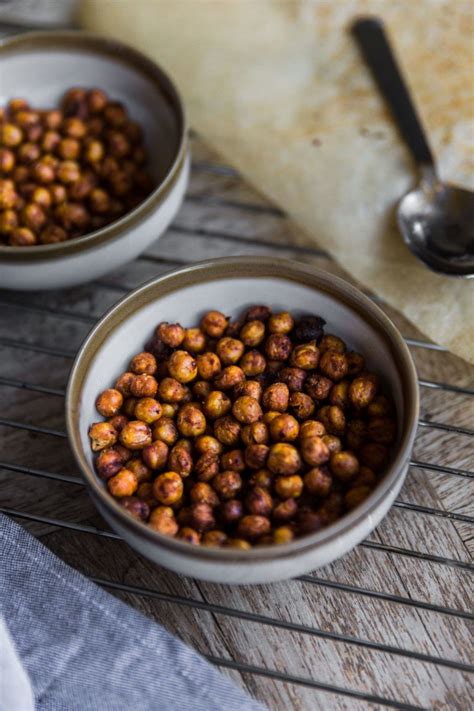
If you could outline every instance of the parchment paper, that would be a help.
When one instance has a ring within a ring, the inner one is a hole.
[[[441,177],[474,188],[474,82],[473,4],[467,0],[281,0],[83,0],[80,17],[85,27],[115,36],[148,52],[173,75],[185,98],[193,127],[234,166],[293,217],[320,245],[329,250],[345,269],[407,316],[427,336],[474,363],[473,283],[432,274],[415,260],[404,245],[395,225],[393,210],[398,199],[414,184],[416,177],[412,163],[347,31],[348,22],[359,13],[382,15],[409,81],[438,159]]]

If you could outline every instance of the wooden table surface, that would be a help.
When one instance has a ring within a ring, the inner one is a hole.
[[[469,581],[474,540],[472,533],[474,494],[472,444],[474,368],[427,342],[401,315],[381,304],[408,340],[417,365],[421,387],[422,418],[409,474],[395,506],[369,539],[339,561],[298,580],[263,586],[231,587],[189,580],[153,565],[120,541],[96,535],[95,529],[107,529],[82,486],[64,435],[63,395],[73,355],[97,318],[122,295],[151,277],[192,261],[231,255],[278,255],[304,261],[351,279],[331,259],[300,233],[280,211],[271,205],[193,137],[193,170],[187,197],[171,229],[138,260],[96,282],[61,292],[26,293],[0,291],[0,448],[1,506],[43,541],[57,555],[157,621],[199,651],[214,658],[224,672],[274,710],[409,708],[468,709],[472,618]]]

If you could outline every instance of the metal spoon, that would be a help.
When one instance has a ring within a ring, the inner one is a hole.
[[[444,183],[438,177],[434,160],[421,123],[385,34],[382,22],[376,18],[368,17],[356,20],[352,27],[352,32],[379,88],[390,108],[400,131],[419,169],[420,179],[418,186],[402,198],[397,209],[398,225],[405,242],[414,255],[432,270],[452,276],[474,277],[474,192]]]

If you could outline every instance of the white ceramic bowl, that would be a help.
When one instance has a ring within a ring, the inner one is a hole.
[[[327,564],[349,551],[369,534],[387,512],[399,491],[405,477],[416,431],[419,405],[416,372],[409,352],[397,329],[378,307],[354,287],[330,274],[296,263],[278,259],[237,257],[202,263],[161,276],[130,294],[111,309],[92,331],[79,352],[71,373],[66,400],[66,413],[68,432],[73,451],[93,499],[105,519],[130,545],[152,560],[175,571],[198,578],[227,583],[260,583],[290,578]],[[283,545],[259,547],[247,551],[198,547],[158,534],[142,523],[132,519],[116,501],[112,499],[94,471],[87,429],[97,418],[94,405],[97,393],[112,385],[118,375],[126,369],[131,357],[150,338],[157,323],[164,320],[193,326],[209,308],[216,308],[231,316],[238,315],[246,306],[263,302],[277,309],[288,309],[295,313],[316,313],[327,319],[327,332],[337,333],[354,349],[366,355],[369,366],[382,376],[394,395],[399,425],[398,441],[391,461],[383,478],[371,495],[357,508],[324,530]]]
[[[29,247],[12,247],[0,245],[0,287],[12,289],[31,290],[68,287],[92,280],[132,260],[164,232],[180,207],[188,181],[189,163],[185,117],[182,102],[171,80],[154,62],[138,52],[120,43],[86,33],[73,31],[54,31],[23,34],[0,42],[1,79],[0,84],[0,105],[4,106],[11,97],[20,96],[41,108],[55,105],[67,89],[73,86],[96,86],[105,90],[112,98],[124,103],[131,115],[144,129],[146,146],[149,154],[149,168],[157,186],[147,199],[129,213],[102,229],[62,243]]]

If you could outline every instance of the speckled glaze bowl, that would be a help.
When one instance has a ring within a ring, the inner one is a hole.
[[[96,506],[107,521],[131,546],[150,559],[177,572],[202,579],[225,583],[263,583],[291,578],[327,564],[346,553],[370,534],[390,508],[404,481],[416,432],[419,406],[416,372],[411,356],[399,332],[383,312],[364,295],[346,282],[329,274],[298,263],[271,258],[235,257],[200,263],[159,277],[131,293],[111,309],[94,328],[80,350],[71,372],[66,399],[66,415],[69,438],[76,459]],[[185,325],[194,325],[208,308],[216,308],[234,317],[248,306],[256,303],[265,303],[277,310],[287,309],[295,313],[316,313],[327,319],[327,332],[337,333],[353,348],[366,355],[369,366],[382,376],[394,394],[399,426],[398,440],[390,463],[382,480],[373,492],[361,505],[326,529],[283,545],[259,547],[247,551],[198,547],[162,535],[130,517],[110,495],[94,471],[92,454],[87,433],[90,424],[98,419],[94,404],[98,392],[113,384],[117,376],[125,370],[132,356],[141,349],[160,320],[178,321]]]
[[[189,165],[186,124],[182,102],[170,78],[153,61],[126,45],[91,34],[75,31],[53,31],[23,34],[0,42],[1,79],[0,84],[0,106],[15,96],[25,97],[33,106],[46,107],[55,106],[65,91],[73,86],[96,86],[105,90],[112,98],[124,103],[133,118],[143,127],[149,158],[149,169],[156,183],[155,189],[146,200],[121,218],[99,230],[62,243],[27,247],[11,247],[0,244],[0,288],[27,290],[62,288],[92,280],[130,261],[143,251],[164,232],[174,217],[182,201],[188,181]]]

